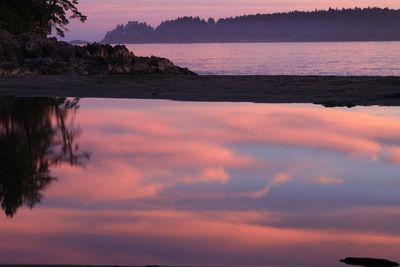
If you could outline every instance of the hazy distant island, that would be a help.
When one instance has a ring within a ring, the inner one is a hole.
[[[114,29],[106,33],[102,43],[185,43],[208,42],[271,42],[286,41],[290,42],[301,41],[393,41],[400,40],[400,10],[385,8],[354,8],[352,9],[336,9],[308,11],[297,11],[282,13],[247,15],[237,17],[223,18],[216,21],[211,17],[207,20],[196,17],[180,17],[174,20],[165,21],[155,28],[144,22],[131,21],[124,25],[119,25]]]

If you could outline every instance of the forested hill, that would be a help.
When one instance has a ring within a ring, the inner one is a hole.
[[[181,17],[174,20],[165,21],[155,28],[143,23],[132,21],[124,25],[119,25],[114,29],[106,34],[102,42],[109,43],[166,43],[181,42],[185,43],[204,42],[249,42],[272,41],[381,41],[400,40],[400,10],[376,8],[339,9],[319,10],[308,12],[298,11],[283,13],[249,15],[220,19],[216,21],[212,18],[205,20],[198,17]]]

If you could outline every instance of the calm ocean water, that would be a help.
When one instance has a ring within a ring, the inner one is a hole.
[[[187,67],[200,74],[229,74],[234,75],[243,74],[266,75],[277,75],[281,74],[290,75],[380,75],[384,76],[391,75],[400,75],[400,42],[325,42],[323,43],[226,43],[192,44],[138,44],[128,45],[129,49],[137,55],[144,56],[154,55],[168,58],[178,65]]]

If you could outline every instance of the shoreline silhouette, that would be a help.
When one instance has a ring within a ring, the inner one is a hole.
[[[341,106],[349,107],[374,105],[389,106],[400,106],[400,77],[354,76],[269,76],[258,75],[226,76],[222,75],[214,76],[179,75],[142,75],[138,76],[120,75],[98,75],[82,76],[60,75],[25,76],[3,77],[0,86],[0,95],[29,96],[47,96],[62,95],[73,97],[120,98],[161,99],[183,101],[235,102],[274,103],[309,103],[320,104],[328,107]]]
[[[212,17],[206,20],[199,17],[192,17],[186,16],[164,21],[155,28],[145,22],[131,21],[124,25],[119,25],[106,33],[102,43],[173,43],[254,42],[288,42],[353,41],[393,41],[400,40],[400,10],[385,8],[369,8],[335,9],[331,8],[327,10],[297,11],[268,14],[245,15],[236,17],[222,18],[216,21]]]

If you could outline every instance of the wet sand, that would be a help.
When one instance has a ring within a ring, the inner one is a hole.
[[[254,102],[259,103],[310,103],[321,104],[325,106],[342,106],[371,105],[394,106],[400,105],[400,77],[348,76],[201,76],[179,75],[103,76],[42,76],[0,77],[0,95],[24,96],[28,97],[37,96],[58,96],[81,97],[112,98],[163,99],[186,101]]]

